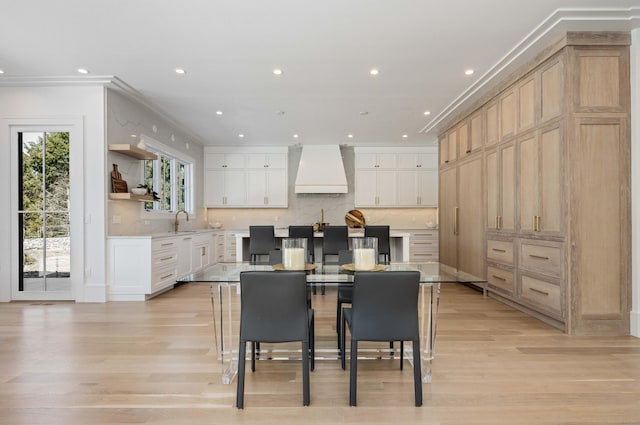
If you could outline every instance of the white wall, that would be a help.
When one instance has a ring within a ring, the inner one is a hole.
[[[640,29],[634,29],[632,33],[631,58],[631,152],[632,157],[631,162],[632,174],[631,179],[632,201],[632,256],[631,260],[632,274],[632,300],[631,323],[631,334],[640,338],[640,219],[640,82],[638,78],[640,74]]]
[[[82,184],[81,201],[75,205],[77,219],[82,220],[81,227],[84,237],[73,241],[80,254],[72,258],[72,269],[80,272],[72,275],[75,301],[104,302],[106,298],[105,233],[104,109],[104,89],[100,87],[1,87],[0,92],[0,117],[2,124],[0,130],[0,178],[6,183],[0,186],[0,229],[0,301],[9,301],[11,294],[11,267],[15,267],[9,260],[9,254],[16,243],[11,234],[10,224],[13,212],[8,202],[11,192],[11,162],[16,160],[10,154],[9,127],[15,123],[45,121],[81,120],[83,131],[83,152],[80,161],[82,169]],[[74,222],[71,229],[79,224]]]
[[[181,220],[181,230],[202,228],[206,227],[206,216],[203,206],[203,184],[204,180],[203,163],[203,147],[186,134],[157,113],[136,101],[114,90],[108,89],[106,96],[106,144],[137,144],[142,136],[149,137],[176,152],[190,157],[194,162],[194,202],[195,214],[192,214],[188,223]],[[156,234],[173,230],[173,216],[169,214],[155,214],[144,212],[144,203],[127,201],[107,201],[107,234],[111,236]],[[107,152],[107,177],[112,169],[112,164],[116,163],[123,178],[131,188],[143,183],[142,168],[139,160],[132,159],[117,153]],[[114,224],[114,217],[118,218]]]

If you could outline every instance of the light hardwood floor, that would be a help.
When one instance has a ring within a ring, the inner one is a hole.
[[[147,302],[112,302],[104,304],[45,303],[0,303],[0,425],[43,424],[305,424],[626,424],[640,424],[640,339],[631,337],[572,337],[461,285],[443,286],[433,383],[424,385],[424,406],[414,408],[411,367],[399,372],[397,360],[365,360],[359,366],[358,408],[348,407],[348,372],[342,371],[337,361],[318,361],[311,377],[311,406],[302,408],[300,363],[283,361],[259,362],[257,373],[247,375],[245,409],[241,411],[234,408],[236,384],[222,385],[212,341],[211,307],[208,285],[187,284]],[[317,346],[334,346],[335,292],[328,289],[326,296],[315,295]]]

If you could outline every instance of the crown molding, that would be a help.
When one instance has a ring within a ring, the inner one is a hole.
[[[143,94],[116,76],[110,75],[102,76],[61,76],[3,77],[0,81],[0,87],[87,87],[96,86],[114,90],[124,95],[130,99],[144,106],[168,122],[173,127],[187,135],[195,142],[205,146],[203,139],[191,130],[185,127],[177,121],[171,116],[148,100]]]
[[[470,86],[450,103],[425,126],[418,133],[428,133],[442,129],[450,124],[453,118],[460,116],[468,106],[476,102],[496,87],[503,78],[534,58],[548,46],[562,38],[568,31],[595,31],[599,32],[614,31],[623,31],[627,32],[640,27],[640,7],[609,9],[605,8],[583,9],[573,9],[569,8],[557,9],[546,18]]]

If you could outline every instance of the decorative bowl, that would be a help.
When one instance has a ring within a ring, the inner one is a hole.
[[[136,195],[146,195],[147,193],[147,189],[145,188],[132,188],[130,192]]]
[[[216,229],[218,229],[222,227],[222,223],[218,222],[213,222],[215,223],[210,223],[211,228]]]

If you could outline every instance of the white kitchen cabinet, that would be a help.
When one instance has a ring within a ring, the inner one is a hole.
[[[179,239],[174,237],[168,238],[154,239],[150,237],[110,237],[108,241],[107,253],[108,257],[108,287],[109,299],[113,301],[143,301],[155,295],[173,287],[178,276],[178,255]]]
[[[250,148],[220,147],[205,147],[205,190],[204,194],[205,206],[218,208],[237,207],[263,208],[268,207],[286,208],[288,204],[288,160],[286,147]]]
[[[438,261],[439,255],[439,234],[437,229],[428,229],[424,230],[415,230],[411,231],[410,242],[410,261],[413,262]]]
[[[231,169],[225,170],[214,169],[210,170],[205,170],[205,205],[211,207],[240,207],[246,205],[246,195],[245,191],[246,181],[246,174],[244,170]]]
[[[355,205],[358,207],[391,207],[397,205],[396,196],[396,174],[395,170],[375,170],[363,169],[361,170],[356,170],[355,185]]]
[[[192,266],[192,258],[193,240],[193,236],[189,235],[190,236],[184,236],[177,238],[178,250],[178,276],[182,276],[190,273]]]
[[[438,156],[436,148],[355,148],[355,207],[438,207]]]
[[[286,164],[284,160],[285,155],[270,155],[265,158],[265,165],[246,170],[246,188],[247,192],[246,206],[251,207],[276,207],[280,208],[288,206],[288,180]],[[260,162],[255,163],[260,165]]]
[[[212,257],[211,253],[213,240],[210,234],[198,234],[193,237],[191,249],[191,258],[190,273],[198,271],[211,264]]]
[[[213,245],[217,238],[211,231],[203,231],[187,234],[157,237],[145,236],[135,236],[109,237],[107,241],[108,287],[109,300],[116,301],[143,301],[172,288],[178,278],[199,270],[209,265],[214,259],[212,252]],[[220,240],[224,241],[224,233],[219,233]],[[235,238],[232,238],[234,254],[235,257]]]

